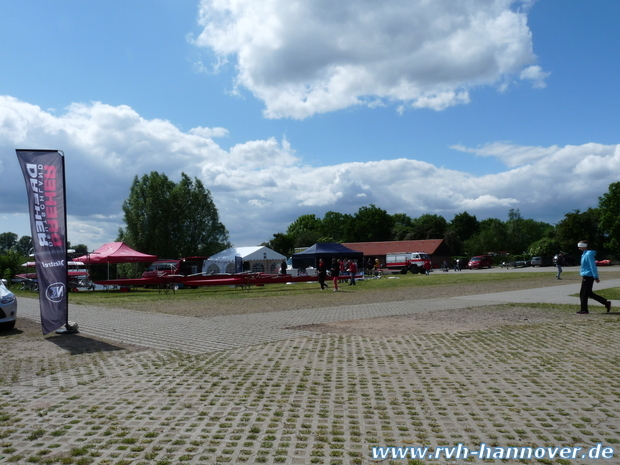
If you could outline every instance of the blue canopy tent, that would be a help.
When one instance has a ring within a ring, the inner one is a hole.
[[[317,243],[303,251],[293,254],[292,259],[292,268],[303,269],[310,267],[316,268],[321,257],[329,268],[333,258],[340,259],[348,259],[356,262],[359,269],[363,269],[363,253],[349,248],[339,243]]]

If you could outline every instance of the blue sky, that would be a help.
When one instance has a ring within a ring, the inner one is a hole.
[[[353,213],[370,202],[392,213],[443,215],[448,221],[464,210],[480,218],[507,218],[508,209],[518,208],[524,217],[554,223],[570,211],[595,206],[610,183],[620,180],[620,86],[616,85],[620,71],[620,3],[614,0],[528,1],[493,0],[377,1],[329,2],[322,0],[202,0],[17,2],[0,0],[0,230],[30,236],[26,212],[26,193],[14,149],[57,148],[66,154],[70,241],[94,248],[113,240],[123,223],[121,207],[134,176],[157,170],[178,181],[181,172],[200,178],[211,192],[235,246],[252,246],[268,240],[302,214]]]

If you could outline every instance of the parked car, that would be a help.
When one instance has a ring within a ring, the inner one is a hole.
[[[486,267],[491,268],[492,264],[492,257],[489,255],[483,255],[479,256],[475,256],[470,259],[468,263],[467,268],[472,269],[480,269]]]
[[[596,260],[596,265],[599,266],[609,266],[613,265],[613,264],[612,260],[606,259],[602,260]]]
[[[6,286],[6,280],[2,279],[0,282],[0,329],[7,330],[13,329],[15,325],[17,316],[17,300],[15,296]]]
[[[533,257],[530,262],[531,266],[533,267],[538,266],[540,267],[545,266],[551,266],[555,263],[552,259],[544,257]]]

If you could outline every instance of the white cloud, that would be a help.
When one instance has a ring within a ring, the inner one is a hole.
[[[208,138],[225,137],[228,135],[228,131],[224,128],[213,128],[195,127],[197,128],[192,128],[189,132],[204,138]]]
[[[474,86],[497,84],[503,88],[513,76],[533,81],[534,87],[543,87],[547,74],[537,65],[526,15],[530,3],[511,0],[415,0],[336,2],[319,0],[201,0],[199,21],[204,31],[192,40],[197,46],[210,48],[217,56],[217,69],[227,60],[237,65],[236,85],[248,89],[266,104],[265,115],[270,118],[291,117],[301,119],[319,113],[332,111],[358,105],[377,106],[379,101],[396,103],[400,111],[406,107],[427,108],[441,110],[453,105],[469,103],[468,89]]]
[[[302,214],[311,213],[321,217],[328,210],[354,214],[360,207],[373,203],[391,213],[405,213],[413,217],[426,213],[440,214],[450,220],[453,215],[466,210],[480,218],[506,218],[508,208],[519,208],[525,217],[554,222],[570,211],[594,206],[611,182],[617,182],[620,169],[620,145],[586,144],[579,146],[524,147],[506,143],[491,143],[478,148],[453,147],[472,156],[497,157],[509,165],[506,171],[480,176],[436,166],[419,160],[404,159],[355,162],[319,167],[305,165],[287,141],[273,139],[249,141],[225,151],[207,135],[226,134],[226,129],[182,131],[168,121],[146,120],[129,107],[95,103],[70,106],[63,115],[54,116],[35,106],[10,97],[0,97],[0,232],[12,231],[20,235],[29,235],[24,184],[15,154],[15,148],[47,148],[63,150],[66,156],[69,224],[69,239],[74,243],[84,243],[94,248],[113,240],[122,221],[121,203],[127,197],[133,177],[158,170],[176,181],[182,172],[200,178],[212,193],[222,220],[236,245],[256,245],[271,238],[273,233],[285,231],[288,224]]]
[[[536,161],[546,157],[558,151],[558,146],[546,147],[537,147],[519,146],[504,142],[494,142],[475,148],[467,148],[460,145],[455,145],[450,148],[467,153],[472,153],[478,156],[487,157],[494,157],[499,159],[509,167],[513,167]]]
[[[542,88],[546,87],[545,79],[551,74],[547,72],[544,72],[540,66],[535,65],[525,68],[520,74],[520,78],[524,80],[531,80],[534,88]]]

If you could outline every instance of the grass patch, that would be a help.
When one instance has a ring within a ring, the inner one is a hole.
[[[606,289],[594,289],[595,293],[609,300],[620,300],[620,288],[610,288]],[[575,293],[577,294],[572,294],[573,297],[580,297],[579,293]],[[592,299],[590,302],[593,303]],[[612,309],[613,311],[613,306]]]
[[[620,300],[620,288],[608,288],[610,289],[596,290],[594,292],[609,300]]]

